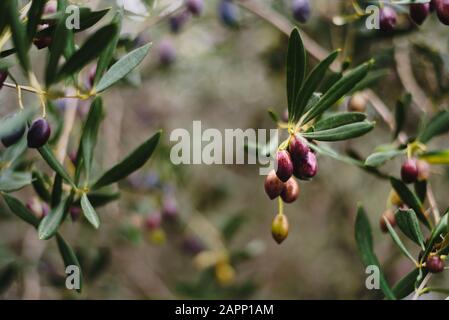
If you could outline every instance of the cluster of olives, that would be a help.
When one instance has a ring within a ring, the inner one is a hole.
[[[264,186],[266,193],[271,200],[280,197],[283,202],[288,203],[293,203],[299,196],[300,189],[295,177],[301,180],[309,180],[315,176],[318,169],[316,155],[310,148],[306,140],[298,134],[294,134],[289,137],[288,146],[286,150],[278,150],[276,154],[276,159],[277,169],[270,172],[266,177]],[[275,241],[279,244],[284,241],[288,234],[288,221],[285,215],[280,211],[272,222],[272,234]]]
[[[431,0],[430,2],[424,3],[413,3],[409,5],[409,15],[411,20],[418,25],[421,25],[432,12],[436,11],[437,16],[442,24],[449,25],[449,0]],[[397,13],[392,7],[388,6],[384,6],[380,11],[380,29],[384,31],[390,32],[394,30],[396,26],[397,20]]]
[[[47,120],[43,118],[39,118],[32,123],[28,131],[27,136],[27,142],[29,148],[39,148],[46,144],[49,138],[51,133],[51,129],[49,124]],[[1,141],[5,148],[7,148],[17,143],[22,137],[25,133],[26,129],[26,126],[23,126],[1,137]]]

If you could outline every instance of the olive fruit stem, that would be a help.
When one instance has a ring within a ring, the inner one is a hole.
[[[280,198],[282,197],[278,197],[278,206],[279,208],[278,213],[281,215],[283,215],[283,210],[284,204],[282,199]]]

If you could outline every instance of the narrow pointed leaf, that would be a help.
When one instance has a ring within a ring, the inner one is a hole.
[[[423,203],[425,202],[427,195],[427,180],[421,180],[423,181],[419,181],[415,182],[414,186],[415,192],[419,200]]]
[[[414,210],[417,215],[419,219],[426,227],[431,228],[428,220],[424,214],[423,208],[421,203],[417,196],[406,186],[404,182],[393,177],[391,177],[390,182],[393,188],[397,193],[404,203],[408,205],[412,209]]]
[[[90,170],[93,158],[93,152],[96,145],[99,127],[103,116],[103,105],[101,97],[97,97],[93,102],[90,108],[88,116],[84,126],[82,135],[81,140],[81,148],[83,160],[83,163],[85,167],[86,175],[90,177]]]
[[[76,291],[80,292],[82,288],[82,272],[80,264],[78,259],[74,251],[62,237],[61,235],[57,234],[56,237],[58,248],[66,268],[69,266],[76,266],[79,268],[80,274],[80,289]]]
[[[114,37],[118,30],[116,25],[107,25],[99,30],[94,34],[87,39],[80,49],[73,54],[66,63],[62,66],[60,71],[59,71],[56,79],[60,80],[79,71],[81,69],[91,61],[100,55]]]
[[[99,229],[100,221],[98,216],[90,202],[86,194],[84,193],[81,198],[81,207],[83,211],[83,213],[87,220],[93,225],[95,229]]]
[[[288,45],[287,60],[287,94],[289,117],[291,119],[293,119],[294,108],[295,99],[301,88],[304,80],[306,69],[306,54],[302,40],[298,29],[296,27],[291,33]]]
[[[402,154],[404,154],[405,150],[386,150],[388,151],[378,152],[374,153],[369,156],[368,157],[365,162],[365,165],[371,167],[378,167],[382,165],[388,161]]]
[[[39,152],[43,158],[51,168],[55,171],[68,183],[73,187],[76,187],[72,179],[61,164],[56,158],[51,150],[47,144],[42,147],[38,149]]]
[[[418,140],[424,143],[428,142],[434,137],[445,133],[449,131],[449,111],[441,111],[430,120],[419,135]]]
[[[45,5],[45,1],[32,1],[31,7],[30,8],[28,12],[28,19],[26,28],[28,45],[30,45],[34,36],[35,35],[43,13]]]
[[[144,165],[153,153],[159,141],[161,134],[161,130],[152,137],[140,146],[129,155],[121,162],[103,174],[92,187],[92,189],[98,189],[102,187],[116,182],[126,177]]]
[[[319,131],[336,128],[345,125],[358,122],[364,121],[366,118],[366,114],[357,112],[346,112],[342,113],[339,113],[325,118],[317,122],[314,126],[314,131]]]
[[[20,172],[9,171],[0,173],[0,191],[5,192],[12,192],[17,191],[31,184],[32,180],[31,174],[28,172]]]
[[[294,112],[294,117],[293,121],[294,123],[298,121],[302,115],[309,101],[313,94],[318,88],[330,66],[335,60],[341,50],[337,50],[329,55],[329,56],[320,62],[311,72],[306,79],[301,89],[298,93],[295,99]]]
[[[39,219],[23,205],[21,201],[12,196],[3,193],[3,197],[7,205],[11,211],[13,213],[21,219],[28,223],[29,224],[37,228],[39,224]]]
[[[419,226],[419,222],[415,212],[411,209],[405,210],[399,209],[395,215],[396,221],[398,226],[405,235],[410,239],[420,246],[424,251],[424,237],[421,230]]]
[[[412,101],[412,97],[411,94],[407,93],[397,102],[395,109],[395,130],[393,136],[394,139],[396,139],[403,128],[405,124],[406,118],[406,109],[408,109]]]
[[[12,34],[12,38],[14,46],[17,53],[17,57],[22,68],[26,75],[29,69],[29,63],[28,50],[26,29],[20,20],[17,0],[9,0],[7,5],[7,9],[8,19]]]
[[[379,69],[381,70],[376,70],[371,72],[362,80],[357,84],[355,86],[350,92],[349,94],[352,94],[370,87],[371,86],[375,84],[382,78],[388,75],[390,70],[386,69]]]
[[[408,257],[410,260],[414,261],[414,259],[412,255],[407,249],[391,225],[386,217],[383,218],[386,224],[388,231],[390,234],[393,240],[404,255]]]
[[[109,66],[112,60],[120,37],[120,33],[118,31],[108,46],[103,52],[100,56],[96,68],[96,72],[94,80],[94,86],[95,88],[102,77]],[[112,23],[116,25],[118,30],[120,30],[122,21],[123,15],[122,11],[118,11],[113,19]]]
[[[415,289],[415,285],[417,281],[420,271],[419,269],[414,269],[399,281],[393,288],[393,292],[397,298],[398,299],[402,299],[406,297],[412,293]],[[424,276],[427,273],[425,272]],[[419,281],[418,286],[420,283]]]
[[[320,115],[329,108],[333,105],[340,99],[348,93],[357,83],[365,77],[368,71],[372,64],[372,62],[368,62],[359,66],[345,75],[332,86],[324,95],[319,101],[319,102],[310,109],[305,117],[303,123],[306,123]]]
[[[56,77],[60,59],[66,49],[69,38],[68,36],[69,30],[66,26],[65,18],[68,16],[64,15],[64,19],[59,20],[52,38],[51,48],[47,65],[46,70],[45,77],[47,88],[54,82]]]
[[[336,128],[325,130],[320,131],[306,132],[302,134],[305,138],[321,141],[337,141],[350,139],[362,136],[374,128],[374,122],[365,121],[359,122],[341,126]]]
[[[422,256],[424,260],[432,250],[434,244],[441,240],[441,235],[446,234],[447,234],[449,225],[448,222],[448,214],[446,211],[446,213],[440,220],[436,227],[433,229],[428,241],[427,240],[426,246],[426,250],[425,250],[423,255]],[[446,252],[441,252],[444,254],[449,254]]]
[[[50,193],[47,187],[43,177],[41,173],[38,171],[34,170],[32,173],[32,184],[35,191],[40,198],[44,201],[48,202],[51,198]]]
[[[356,219],[355,226],[355,236],[358,250],[361,258],[365,266],[373,265],[377,266],[381,270],[380,265],[376,255],[375,255],[373,247],[372,234],[371,227],[367,216],[363,208],[364,207],[359,206]],[[380,270],[380,286],[386,298],[394,300],[395,296],[388,284],[388,283],[383,273]]]
[[[132,51],[126,55],[114,64],[106,73],[101,79],[96,89],[97,92],[101,92],[105,90],[117,82],[122,79],[132,71],[136,67],[141,63],[148,53],[151,45],[150,43]]]
[[[65,215],[66,201],[61,201],[57,207],[52,209],[48,215],[44,217],[44,218],[40,223],[38,229],[38,235],[40,240],[47,240],[57,233],[58,229],[62,222]]]

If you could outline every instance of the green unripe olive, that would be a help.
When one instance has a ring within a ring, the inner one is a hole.
[[[287,217],[283,214],[277,214],[274,219],[272,223],[272,235],[274,240],[279,244],[280,244],[287,238],[289,230],[289,223]]]

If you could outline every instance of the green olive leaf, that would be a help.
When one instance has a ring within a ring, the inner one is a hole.
[[[297,94],[295,100],[295,104],[292,109],[294,114],[293,118],[293,122],[296,123],[300,118],[304,112],[306,107],[314,92],[317,90],[330,66],[335,60],[341,50],[336,50],[318,64],[311,72],[306,79],[301,89]]]
[[[98,189],[102,187],[116,182],[126,177],[141,167],[146,163],[153,153],[159,141],[161,135],[161,131],[156,133],[156,134],[141,145],[130,154],[122,161],[118,164],[106,172],[93,184],[92,189]]]
[[[56,172],[68,183],[74,188],[76,188],[76,187],[72,179],[61,164],[56,158],[51,150],[47,144],[38,149],[38,150],[42,157],[52,169]]]
[[[365,266],[376,265],[381,271],[379,262],[377,257],[374,252],[373,245],[371,226],[365,211],[361,205],[358,208],[356,220],[355,225],[355,236],[358,250],[361,258]],[[385,277],[380,270],[380,286],[383,292],[387,298],[392,300],[396,299],[393,292],[389,286]]]
[[[344,96],[360,81],[366,76],[373,63],[372,61],[365,63],[350,71],[346,74],[331,87],[321,98],[306,114],[302,123],[306,123],[320,115],[329,108],[333,105]]]
[[[123,57],[112,66],[101,79],[99,83],[95,89],[97,92],[101,92],[105,90],[123,78],[131,72],[135,68],[141,63],[148,53],[152,43],[149,43],[128,53],[128,54]]]
[[[397,299],[402,299],[406,297],[413,292],[414,292],[416,283],[420,273],[420,269],[416,268],[409,273],[400,280],[393,288],[393,292]],[[427,273],[426,270],[425,272],[424,270],[424,277]],[[422,281],[418,281],[418,286],[419,284]]]
[[[319,131],[336,128],[345,125],[358,122],[364,121],[366,118],[366,114],[357,112],[344,112],[342,113],[338,113],[328,117],[326,117],[318,121],[314,126],[314,131]]]
[[[321,141],[337,141],[350,139],[362,136],[373,129],[375,124],[374,122],[364,121],[345,125],[335,128],[319,131],[306,132],[302,134],[305,138]]]
[[[430,141],[434,137],[445,133],[449,131],[449,111],[444,110],[435,115],[424,127],[418,138],[422,143],[426,143]]]
[[[378,152],[374,153],[367,157],[365,161],[365,166],[372,167],[378,167],[382,165],[388,161],[395,158],[396,157],[405,153],[407,151],[403,150],[388,150],[386,151]]]
[[[9,171],[3,171],[0,175],[0,191],[5,192],[12,192],[17,191],[31,184],[32,182],[32,178],[31,173],[27,172],[16,172],[8,170]]]
[[[83,213],[87,220],[93,225],[95,229],[99,229],[100,221],[98,216],[90,202],[86,194],[84,193],[81,197],[81,207],[83,211]]]
[[[27,43],[27,37],[25,25],[20,21],[18,6],[18,0],[10,0],[5,2],[7,3],[6,7],[7,11],[7,15],[12,34],[12,38],[15,49],[17,53],[17,57],[22,68],[25,74],[28,74],[29,68],[29,61],[28,52],[29,46]]]
[[[28,210],[25,205],[23,205],[21,201],[14,197],[10,195],[6,194],[2,194],[3,197],[7,205],[11,211],[13,213],[21,219],[27,223],[37,228],[39,224],[39,220],[33,213]]]
[[[59,20],[54,33],[52,36],[52,42],[50,48],[50,52],[46,69],[45,76],[45,80],[48,88],[55,80],[60,59],[66,49],[69,38],[68,36],[69,30],[66,26],[66,22],[65,21],[67,16],[65,14],[64,18]]]
[[[98,132],[101,121],[103,117],[103,105],[101,97],[97,97],[93,101],[88,114],[87,119],[84,126],[80,144],[81,144],[82,160],[83,158],[82,164],[84,164],[85,169],[87,177],[89,177],[93,158],[93,152],[96,145],[97,141]],[[78,164],[81,165],[81,163]]]
[[[117,44],[120,38],[120,34],[118,31],[115,36],[106,49],[104,50],[99,59],[96,68],[96,72],[94,80],[94,86],[95,88],[102,77],[109,66],[114,56],[114,53],[117,47]],[[123,18],[123,14],[122,10],[119,10],[114,17],[112,24],[116,25],[118,30],[120,30]]]
[[[413,209],[419,219],[426,227],[430,228],[430,224],[424,213],[423,207],[418,197],[406,186],[404,182],[393,177],[390,177],[390,182],[393,188],[397,193],[404,203],[408,205],[412,209]]]
[[[67,207],[70,197],[67,197],[65,200],[61,201],[57,207],[51,209],[48,215],[43,218],[38,227],[38,236],[40,240],[47,240],[54,236],[57,232],[59,227],[62,223],[66,213]]]
[[[412,261],[415,263],[415,261],[412,254],[409,252],[401,240],[398,235],[395,231],[386,217],[383,217],[384,220],[386,224],[388,231],[396,245],[398,246],[402,253]]]
[[[418,219],[413,209],[409,209],[405,210],[400,209],[395,213],[395,218],[398,226],[403,233],[410,239],[420,246],[425,251],[424,242],[424,237],[420,228]]]
[[[41,20],[41,17],[44,11],[45,3],[45,1],[32,1],[31,6],[28,12],[28,19],[26,27],[26,29],[28,40],[28,44],[30,45],[37,30],[39,24]]]
[[[63,260],[64,264],[66,268],[69,266],[76,266],[79,268],[80,274],[80,288],[76,291],[81,292],[82,284],[82,276],[81,267],[78,258],[77,258],[75,253],[73,250],[63,238],[60,234],[56,234],[56,238],[59,251]]]
[[[56,80],[60,80],[73,74],[77,72],[81,69],[91,61],[100,55],[107,47],[113,39],[118,31],[117,26],[113,24],[101,28],[86,40],[79,50],[76,51],[66,62],[61,68],[57,75]]]
[[[306,71],[306,60],[307,58],[304,46],[298,29],[294,28],[291,33],[288,44],[287,61],[287,96],[288,104],[289,120],[293,120],[295,99],[301,88],[305,77]]]

